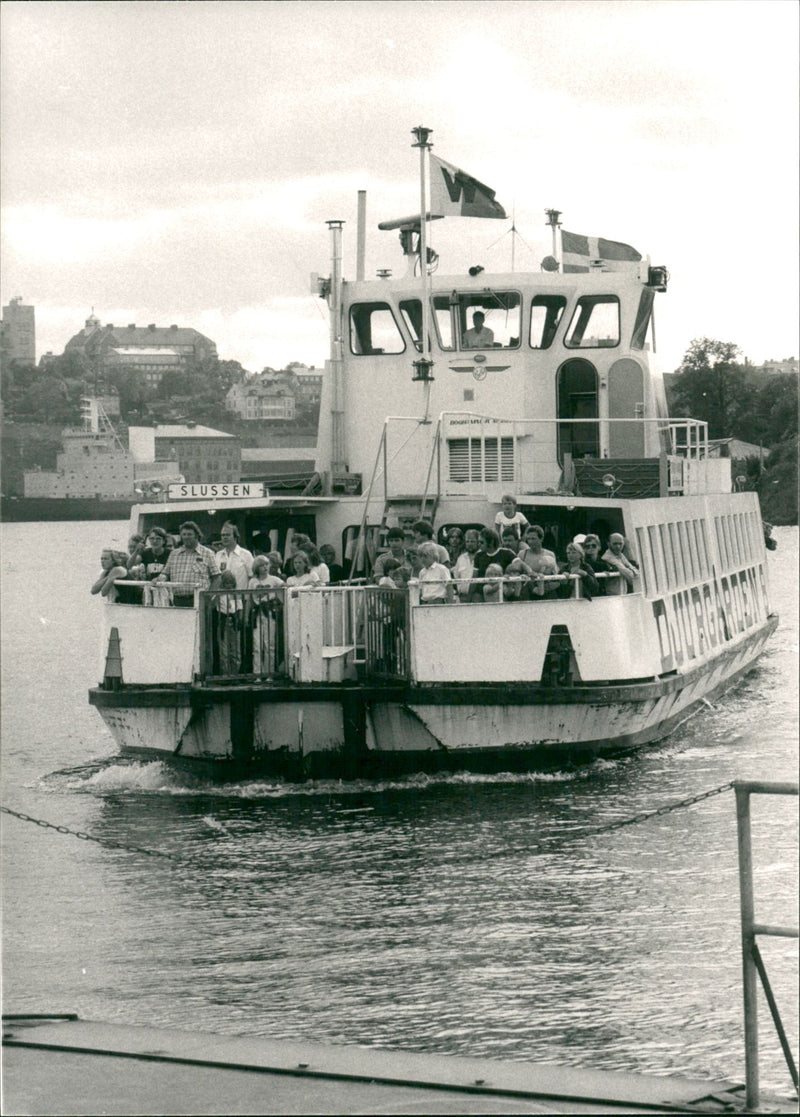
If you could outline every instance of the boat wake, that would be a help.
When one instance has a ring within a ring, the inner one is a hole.
[[[419,773],[390,780],[320,780],[301,783],[279,780],[248,780],[223,784],[216,784],[194,777],[161,762],[131,762],[109,761],[85,765],[52,773],[46,779],[64,789],[92,794],[101,797],[124,794],[214,797],[218,799],[264,800],[298,797],[362,796],[387,792],[416,792],[439,787],[472,787],[486,785],[558,784],[591,777],[614,769],[620,761],[602,759],[581,769],[543,772],[480,774],[462,772],[433,775]]]

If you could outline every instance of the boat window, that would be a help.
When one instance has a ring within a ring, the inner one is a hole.
[[[684,551],[682,547],[677,523],[670,523],[669,526],[672,549],[675,561],[676,576],[680,585],[687,581]]]
[[[718,552],[723,568],[727,568],[729,564],[729,559],[726,548],[724,534],[722,526],[721,517],[717,516],[714,521]]]
[[[740,565],[741,555],[736,536],[734,522],[734,517],[727,513],[724,518],[725,522],[725,529],[732,566],[736,566]]]
[[[397,323],[388,304],[383,302],[353,304],[350,309],[350,344],[352,353],[359,355],[397,354],[405,351],[405,344]]]
[[[711,569],[709,559],[709,549],[706,523],[700,519],[694,521],[699,554],[702,566],[702,573],[706,578],[709,574]]]
[[[743,560],[748,561],[752,558],[751,546],[751,542],[748,530],[747,520],[744,514],[737,514],[736,519],[741,540]]]
[[[485,290],[478,293],[460,294],[455,297],[461,350],[496,348],[518,348],[520,340],[521,310],[521,296],[516,292]],[[475,315],[481,316],[475,321]]]
[[[648,327],[650,323],[655,295],[655,289],[647,287],[642,290],[631,340],[630,347],[634,349],[642,350],[645,346]]]
[[[645,595],[651,595],[655,589],[655,576],[653,566],[653,559],[649,541],[644,528],[636,528],[636,533],[638,549],[641,563],[641,572],[643,580],[643,587]]]
[[[738,531],[738,517],[732,513],[728,518],[730,529],[732,550],[734,554],[736,564],[741,565],[744,557],[740,534]]]
[[[620,343],[620,317],[619,300],[616,296],[593,295],[580,298],[573,314],[565,340],[565,346],[572,348],[614,347]]]
[[[421,350],[422,322],[422,305],[420,299],[409,299],[400,301],[399,306],[403,320],[412,339],[415,348],[419,353]]]
[[[660,524],[659,528],[661,539],[661,544],[664,557],[667,579],[667,588],[675,588],[677,582],[675,568],[675,564],[669,532],[667,524]]]
[[[662,549],[660,543],[656,526],[648,526],[648,533],[650,541],[650,546],[653,556],[655,572],[655,580],[656,590],[662,594],[667,588],[667,582]]]
[[[683,556],[687,579],[693,582],[699,578],[699,571],[696,559],[696,555],[691,544],[689,527],[685,522],[681,521],[678,525],[681,552]]]
[[[743,515],[738,513],[732,516],[740,562],[742,563],[746,562],[749,556],[747,551],[749,550]]]
[[[537,295],[532,299],[529,341],[532,348],[537,349],[545,349],[549,348],[554,339],[566,305],[566,298],[559,295]]]
[[[451,303],[450,296],[434,296],[433,303],[435,325],[440,346],[442,350],[450,350],[454,348],[452,328]]]

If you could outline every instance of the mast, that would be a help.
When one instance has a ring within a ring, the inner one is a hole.
[[[420,149],[420,267],[422,286],[422,335],[421,356],[413,362],[415,371],[414,380],[429,382],[432,378],[432,361],[430,356],[429,293],[429,282],[427,252],[427,210],[426,153],[432,145],[427,141],[432,130],[421,126],[411,129],[417,140],[412,146]]]
[[[342,278],[342,220],[327,220],[327,224],[331,232],[332,266],[330,298],[330,337],[332,384],[331,430],[331,473],[345,472],[347,468],[345,460],[342,391],[343,364],[341,326]]]
[[[558,235],[558,230],[562,224],[559,220],[562,212],[555,209],[546,209],[546,214],[548,219],[547,224],[551,227],[552,235],[552,254],[559,266],[558,270],[562,270],[562,259],[560,238]]]

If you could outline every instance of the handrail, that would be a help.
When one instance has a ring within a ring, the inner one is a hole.
[[[758,934],[798,938],[798,929],[755,923],[750,807],[751,794],[798,795],[798,783],[755,781],[734,781],[734,788],[736,799],[740,900],[745,1052],[746,1107],[750,1110],[759,1107],[758,1031],[757,978],[760,978],[776,1030],[794,1086],[798,1089],[798,1073],[756,940]]]
[[[434,511],[431,517],[431,523],[441,495],[439,455],[441,440],[441,431],[442,421],[441,416],[437,420],[428,467],[419,518],[424,519],[434,462],[437,461],[437,491],[433,506]]]

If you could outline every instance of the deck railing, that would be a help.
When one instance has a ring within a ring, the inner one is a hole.
[[[259,679],[270,678],[282,672],[286,657],[285,646],[284,611],[286,589],[282,586],[242,590],[220,589],[200,591],[200,676],[205,679],[241,680],[244,676]]]
[[[365,645],[365,673],[371,678],[398,679],[407,679],[410,671],[409,624],[409,597],[405,590],[371,586],[364,589]]]
[[[745,1044],[746,1108],[754,1111],[759,1104],[758,1028],[757,1005],[757,980],[760,978],[770,1011],[794,1086],[798,1089],[798,1072],[756,939],[760,935],[788,938],[798,938],[798,928],[756,922],[753,882],[753,865],[751,835],[750,798],[752,794],[783,795],[798,796],[798,784],[752,781],[736,781],[734,787],[736,798],[738,842]]]
[[[201,590],[182,583],[152,583],[125,579],[117,584],[135,591],[139,598],[121,604],[165,608],[181,605],[196,608],[199,619],[199,653],[195,669],[200,682],[228,683],[291,678],[301,681],[333,680],[322,664],[332,658],[345,657],[350,665],[348,677],[354,678],[357,670],[372,679],[398,680],[410,678],[412,653],[411,609],[429,604],[421,599],[422,584],[413,579],[407,588],[358,585],[290,587],[281,586],[242,590],[230,589]],[[522,603],[586,598],[579,575],[561,573],[554,575],[507,575],[472,579],[461,593],[451,580],[449,604]],[[595,576],[611,596],[626,591],[619,573],[602,571]]]

